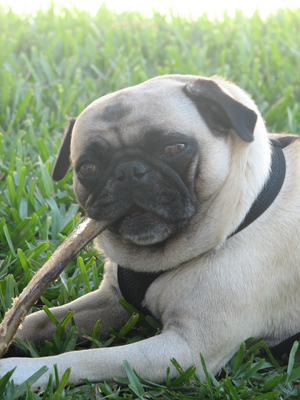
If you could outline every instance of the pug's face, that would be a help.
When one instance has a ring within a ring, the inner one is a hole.
[[[235,100],[223,91],[214,80],[187,76],[174,75],[155,78],[135,87],[128,88],[101,98],[92,103],[77,119],[69,135],[71,142],[71,159],[74,165],[74,189],[78,201],[83,207],[90,218],[115,221],[108,232],[103,235],[115,246],[128,246],[151,247],[154,251],[188,228],[194,216],[202,210],[207,200],[212,198],[226,177],[228,168],[229,150],[224,144],[230,131],[235,129],[235,134],[243,141],[251,142],[256,121],[256,113]],[[54,171],[54,178],[59,168],[56,164]]]
[[[162,99],[162,88],[150,88],[146,96],[135,88],[99,100],[84,112],[77,121],[73,132],[72,157],[75,171],[74,188],[78,201],[85,209],[89,218],[116,220],[109,230],[122,240],[139,245],[153,245],[164,241],[185,227],[197,210],[194,192],[194,183],[193,177],[199,154],[198,146],[193,136],[187,133],[185,119],[182,114],[188,115],[188,98],[181,93],[187,104],[179,117],[180,107],[184,108],[181,101],[166,101]],[[152,100],[149,105],[149,96]],[[83,136],[89,139],[83,140]]]

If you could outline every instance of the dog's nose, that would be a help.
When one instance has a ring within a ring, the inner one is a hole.
[[[116,168],[115,173],[115,177],[118,181],[122,182],[126,180],[131,180],[136,181],[140,180],[147,174],[148,170],[147,165],[141,162],[135,161],[127,161],[129,162],[124,162]]]

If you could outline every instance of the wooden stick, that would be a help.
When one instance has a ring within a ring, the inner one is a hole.
[[[27,286],[25,287],[20,296],[13,299],[13,307],[7,311],[0,326],[0,358],[6,353],[15,335],[20,324],[22,323],[31,307],[36,303],[39,298],[49,285],[49,284],[55,280],[74,256],[86,245],[109,226],[112,223],[108,221],[97,221],[86,218],[58,248],[40,270],[37,271]]]

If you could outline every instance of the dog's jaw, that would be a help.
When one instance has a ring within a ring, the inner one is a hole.
[[[162,220],[159,216],[136,205],[134,205],[125,215],[119,219],[110,227],[111,231],[120,236],[125,241],[141,246],[147,246],[162,242],[175,233],[176,227],[172,224]]]

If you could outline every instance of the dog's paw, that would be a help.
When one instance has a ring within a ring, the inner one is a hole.
[[[2,377],[15,368],[16,368],[11,378],[14,380],[14,384],[17,386],[21,384],[27,380],[34,374],[43,367],[44,364],[41,359],[37,358],[6,358],[0,360],[0,377]],[[44,368],[46,373],[41,376],[36,382],[32,382],[32,388],[35,389],[39,387],[45,389],[48,383],[49,375],[46,371],[48,369]]]

